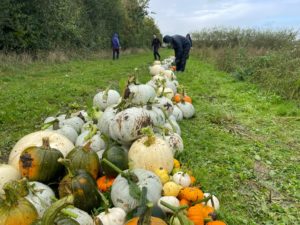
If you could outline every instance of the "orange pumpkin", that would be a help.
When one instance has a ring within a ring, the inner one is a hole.
[[[183,97],[183,101],[186,102],[188,102],[192,104],[192,100],[191,97],[187,96],[189,95],[184,95]]]
[[[190,175],[191,183],[192,184],[194,184],[196,182],[196,178],[195,177]]]
[[[105,192],[109,190],[112,185],[114,181],[114,178],[110,178],[106,176],[103,176],[97,179],[97,183],[98,189],[102,191],[103,192]]]
[[[176,159],[174,159],[174,168],[180,168],[180,162]]]
[[[181,102],[182,97],[180,93],[179,95],[178,93],[174,95],[172,100],[177,103]]]
[[[183,205],[189,206],[190,204],[190,202],[189,201],[185,199],[181,199],[180,202],[180,206],[185,206]]]
[[[148,225],[167,225],[167,223],[163,220],[157,217],[151,217],[151,223]],[[127,221],[125,225],[138,225],[139,217],[134,217],[134,218],[130,220],[128,222]]]
[[[203,206],[200,205],[202,204],[198,204],[194,206],[193,206],[188,209],[188,214],[187,212],[188,217],[194,224],[195,225],[204,225],[204,218],[202,213],[201,212],[201,211],[203,207]]]
[[[181,190],[178,196],[179,199],[186,199],[186,200],[194,202],[198,200],[202,200],[204,198],[204,194],[199,188],[195,187],[186,187],[182,189]]]
[[[217,221],[212,221],[207,223],[206,225],[226,225],[223,221],[215,220]]]
[[[172,66],[171,65],[170,70],[172,70],[173,72],[176,71],[176,66]]]

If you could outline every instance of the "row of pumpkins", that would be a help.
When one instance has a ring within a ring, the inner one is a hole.
[[[141,225],[158,224],[185,225],[222,225],[226,223],[216,220],[216,212],[219,207],[219,201],[215,196],[204,192],[199,188],[193,185],[196,179],[184,170],[175,156],[184,150],[180,127],[177,122],[185,118],[191,118],[195,112],[191,99],[180,86],[171,67],[174,57],[170,57],[162,62],[156,60],[150,68],[151,80],[145,84],[139,84],[135,76],[130,76],[121,94],[115,90],[110,89],[97,93],[93,100],[93,110],[87,112],[83,110],[46,118],[42,130],[26,135],[16,143],[10,154],[8,164],[0,164],[0,225],[22,225],[37,224],[48,225],[52,224],[111,225],[137,224]]]

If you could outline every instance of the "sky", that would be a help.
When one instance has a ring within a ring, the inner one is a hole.
[[[150,0],[149,9],[152,13],[150,14],[154,19],[156,23],[159,27],[163,35],[170,34],[168,35],[179,34],[184,35],[191,32],[200,30],[204,28],[217,27],[231,27],[269,29],[291,29],[300,30],[300,0]]]

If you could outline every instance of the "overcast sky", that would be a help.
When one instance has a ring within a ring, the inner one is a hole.
[[[150,10],[156,14],[150,14],[155,20],[163,35],[168,34],[180,34],[184,35],[187,33],[209,27],[230,27],[263,28],[261,29],[269,28],[273,29],[292,28],[299,30],[300,28],[300,0],[150,0]]]

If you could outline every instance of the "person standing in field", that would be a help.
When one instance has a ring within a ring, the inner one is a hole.
[[[113,56],[113,60],[118,59],[119,59],[120,48],[120,44],[118,34],[116,33],[115,32],[112,38],[112,44]]]
[[[160,60],[160,55],[158,51],[158,50],[161,46],[161,42],[157,37],[156,35],[153,35],[152,45],[154,58],[156,60]]]
[[[171,45],[175,52],[175,59],[176,67],[176,71],[179,71],[184,72],[186,64],[186,61],[189,57],[189,53],[191,46],[191,44],[189,40],[185,37],[180,35],[176,35],[172,36],[166,35],[165,37],[164,35],[163,42],[166,43],[171,44]]]

